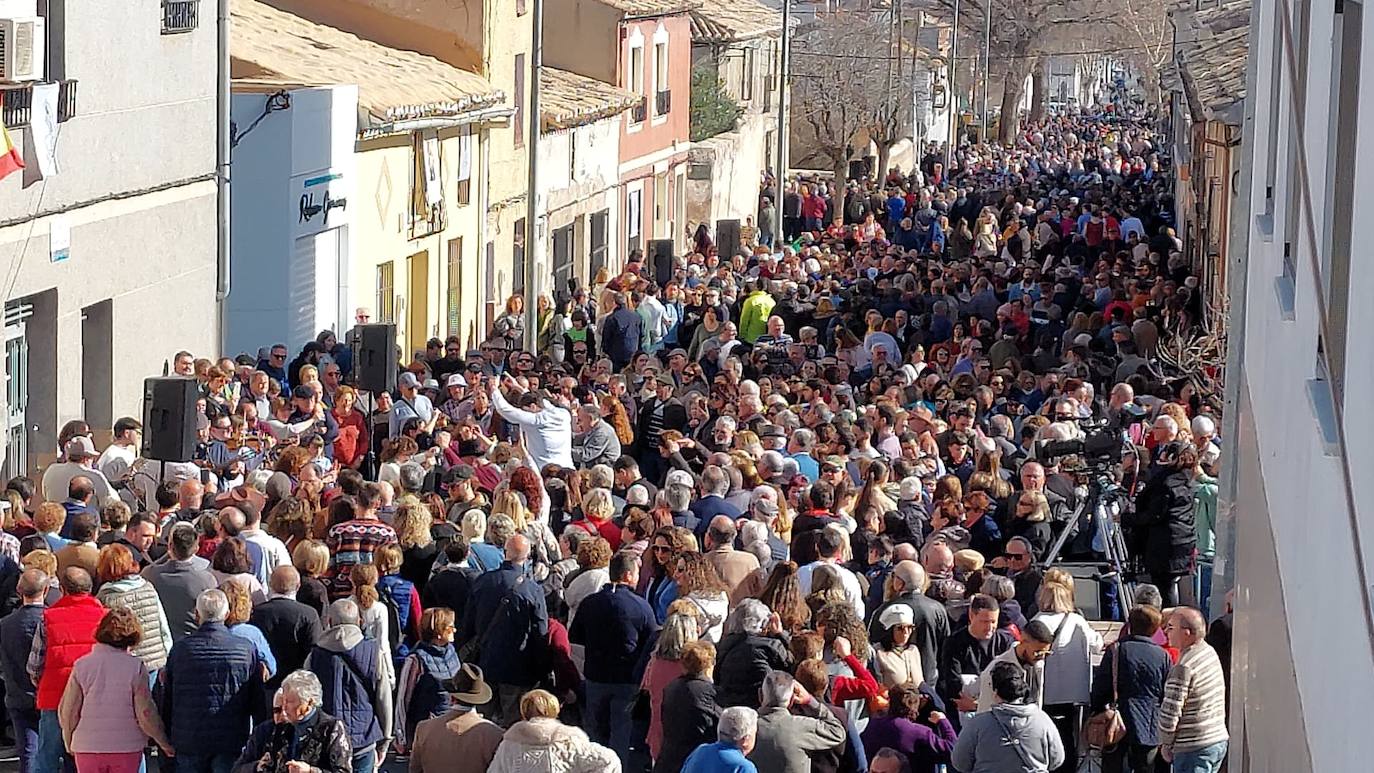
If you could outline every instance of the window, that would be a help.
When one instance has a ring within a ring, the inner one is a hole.
[[[588,276],[588,283],[595,277],[600,269],[607,265],[607,238],[608,232],[609,210],[603,210],[590,216],[590,242]]]
[[[376,297],[377,319],[378,323],[395,323],[394,262],[389,261],[377,266],[376,283]]]
[[[522,218],[516,221],[512,238],[512,290],[513,294],[524,295],[526,288],[526,253],[525,249],[526,231],[526,219]]]
[[[654,47],[654,83],[656,91],[655,96],[655,116],[665,116],[671,109],[668,60],[668,42],[655,42]]]
[[[198,27],[199,5],[199,0],[162,0],[163,19],[161,34],[174,34],[193,31]]]
[[[627,190],[626,205],[626,222],[627,252],[642,248],[642,203],[643,193],[642,189]]]
[[[636,95],[644,95],[644,73],[643,50],[642,45],[632,45],[629,50],[628,76],[627,80],[628,90]],[[646,118],[647,106],[643,101],[633,106],[630,112],[630,124],[642,123]]]
[[[471,174],[473,159],[473,142],[472,127],[468,126],[463,128],[459,138],[459,154],[457,174],[457,184],[456,199],[459,206],[470,204],[471,188]]]
[[[463,244],[462,237],[449,240],[447,256],[446,301],[447,335],[461,335],[461,328],[460,311],[462,300],[462,258]]]
[[[753,100],[756,75],[755,49],[751,47],[745,49],[742,61],[741,98],[745,102]]]
[[[569,161],[568,166],[568,176],[570,182],[577,182],[577,142],[578,132],[574,130],[568,134],[569,149],[568,156]]]
[[[669,188],[669,182],[666,173],[653,177],[654,188],[653,193],[653,232],[654,238],[670,238],[665,236],[668,226],[669,212],[668,208]]]
[[[553,289],[557,292],[567,288],[573,276],[573,252],[575,233],[575,224],[570,224],[564,227],[555,229],[553,233]]]
[[[1321,264],[1322,276],[1319,291],[1325,293],[1328,337],[1326,342],[1331,378],[1339,400],[1343,392],[1344,368],[1347,358],[1347,335],[1350,273],[1354,234],[1355,166],[1362,44],[1362,3],[1357,0],[1337,0],[1334,22],[1330,104],[1335,108],[1329,122],[1325,179],[1332,182],[1331,217],[1325,219],[1326,235]]]
[[[515,108],[514,123],[515,139],[514,143],[516,147],[523,147],[525,139],[525,113],[526,109],[525,92],[525,80],[526,74],[525,55],[523,53],[515,55],[514,70],[514,93]]]
[[[1269,82],[1270,93],[1269,125],[1266,158],[1265,207],[1260,222],[1261,227],[1272,239],[1275,193],[1278,170],[1279,129],[1283,111],[1282,104],[1286,96],[1283,79],[1283,64],[1285,57],[1282,29],[1282,25],[1276,24],[1273,39],[1273,50],[1269,53],[1272,61]]]
[[[416,239],[442,231],[445,227],[445,213],[442,177],[442,148],[436,132],[412,132],[412,154],[409,238]]]

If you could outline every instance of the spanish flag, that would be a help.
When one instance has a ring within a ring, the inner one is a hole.
[[[0,181],[10,174],[25,167],[17,148],[12,141],[6,128],[0,123]]]

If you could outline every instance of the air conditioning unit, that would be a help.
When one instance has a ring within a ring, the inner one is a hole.
[[[46,31],[44,17],[32,16],[24,17],[0,18],[0,82],[16,83],[41,80],[44,76]]]

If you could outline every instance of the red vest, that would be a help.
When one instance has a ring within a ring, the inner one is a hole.
[[[95,642],[95,630],[107,610],[90,594],[65,595],[42,613],[46,639],[46,650],[43,670],[36,694],[36,707],[40,710],[56,710],[63,694],[76,661],[90,652]]]

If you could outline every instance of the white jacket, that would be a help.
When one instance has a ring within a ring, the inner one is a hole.
[[[1093,655],[1103,652],[1103,637],[1078,613],[1070,613],[1061,631],[1059,627],[1064,620],[1064,614],[1041,612],[1033,618],[1042,622],[1052,631],[1060,630],[1049,657],[1044,660],[1044,705],[1066,704],[1087,704],[1090,700]]]
[[[542,718],[518,722],[507,731],[488,769],[488,773],[621,773],[621,762],[610,749],[590,741],[581,729],[565,725],[554,719]]]

